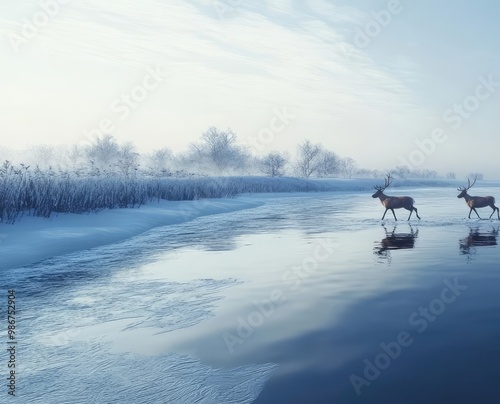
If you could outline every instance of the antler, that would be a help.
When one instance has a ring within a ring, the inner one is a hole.
[[[387,178],[385,180],[385,184],[384,189],[388,187],[393,181],[393,177],[392,179],[390,172],[387,176]]]
[[[457,188],[457,190],[463,192],[461,191],[466,191],[470,189],[472,187],[473,187],[476,182],[477,178],[478,177],[475,177],[473,182],[471,185],[469,177],[468,179],[468,186],[466,187],[461,187]]]
[[[389,186],[390,186],[393,180],[390,173],[386,176],[384,183],[384,186],[374,186],[374,189],[381,191],[383,191]]]

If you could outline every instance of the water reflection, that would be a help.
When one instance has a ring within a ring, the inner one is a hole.
[[[27,295],[35,299],[67,293],[66,286],[71,288],[109,276],[118,271],[142,267],[148,263],[156,261],[162,253],[187,248],[197,248],[202,250],[226,252],[237,249],[239,237],[248,234],[270,234],[284,230],[298,228],[306,234],[331,231],[334,226],[331,219],[333,208],[325,202],[325,198],[289,198],[275,201],[267,206],[216,215],[200,217],[191,221],[157,228],[124,241],[54,257],[6,273],[0,282],[0,288],[6,289],[13,283]],[[304,209],[304,203],[297,203],[305,200],[310,208]],[[276,210],[287,214],[276,214]]]
[[[497,239],[499,232],[500,227],[492,227],[492,229],[488,231],[482,229],[481,230],[479,226],[475,228],[469,227],[469,234],[465,237],[459,240],[459,247],[461,255],[471,255],[476,254],[476,247],[489,246],[497,246]]]
[[[391,231],[387,231],[389,230],[383,225],[385,236],[380,242],[376,242],[376,245],[374,249],[374,254],[384,259],[387,259],[389,264],[391,260],[391,251],[396,250],[405,249],[409,249],[414,248],[416,239],[418,236],[419,229],[414,230],[412,226],[408,224],[409,228],[409,232],[396,232],[397,226],[396,224]]]

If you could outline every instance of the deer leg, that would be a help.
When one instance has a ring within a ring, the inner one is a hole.
[[[388,208],[386,208],[386,209],[381,220],[384,220],[386,214],[388,210]]]
[[[478,217],[480,219],[481,219],[476,209],[474,208],[472,208]],[[470,217],[470,214],[469,215]]]
[[[412,210],[411,208],[409,216],[407,220],[410,220],[411,216],[413,212],[413,208]]]
[[[391,208],[391,210],[396,221],[397,221],[396,215],[395,214],[394,209]]]
[[[421,220],[420,215],[419,217],[417,208],[413,207],[413,209],[415,212],[418,219]]]

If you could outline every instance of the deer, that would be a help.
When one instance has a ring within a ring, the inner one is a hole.
[[[381,203],[386,209],[381,220],[384,220],[386,214],[388,210],[392,211],[394,218],[397,222],[397,219],[394,210],[395,209],[403,208],[411,212],[407,220],[409,221],[414,210],[419,221],[421,219],[416,208],[414,206],[414,199],[408,196],[388,196],[383,193],[384,190],[392,184],[393,179],[389,173],[385,179],[384,186],[373,186],[376,191],[372,196],[374,198],[379,198]]]
[[[479,219],[481,219],[476,209],[485,207],[490,206],[493,210],[489,218],[491,219],[496,210],[499,220],[500,216],[499,208],[495,206],[495,198],[491,196],[483,196],[485,197],[477,196],[472,196],[468,195],[467,191],[476,184],[477,176],[471,184],[469,177],[468,180],[468,186],[456,188],[460,193],[456,198],[464,198],[466,203],[470,209],[468,217],[469,220],[473,210],[475,212]]]

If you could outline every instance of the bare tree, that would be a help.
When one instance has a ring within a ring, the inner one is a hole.
[[[202,162],[206,162],[218,171],[222,171],[228,169],[235,169],[242,168],[247,163],[249,156],[247,152],[241,147],[236,144],[237,140],[237,136],[230,128],[224,131],[222,131],[214,127],[211,127],[201,135],[202,141],[191,145],[193,151]]]
[[[340,165],[340,172],[343,176],[350,179],[355,172],[356,170],[356,164],[355,160],[349,157],[340,160],[339,167]]]
[[[29,148],[29,153],[31,156],[31,163],[38,165],[41,169],[46,169],[57,164],[56,159],[56,151],[54,147],[49,145],[40,144],[38,145],[34,145]]]
[[[475,172],[473,172],[469,174],[468,177],[473,178],[474,178],[481,181],[482,179],[483,181],[484,177],[483,173]]]
[[[356,169],[355,174],[358,178],[374,178],[376,179],[384,177],[384,172],[374,169],[369,169],[364,168],[360,169]]]
[[[120,151],[120,147],[112,135],[104,135],[101,137],[96,137],[92,145],[86,146],[85,153],[89,162],[92,167],[92,171],[96,171],[100,172],[107,171],[113,171],[119,157]]]
[[[74,145],[66,150],[66,159],[67,163],[66,164],[73,172],[77,173],[81,173],[81,171],[85,169],[86,157],[85,149],[78,145]]]
[[[339,157],[333,152],[328,150],[324,150],[319,157],[318,172],[318,176],[325,177],[330,177],[336,175],[339,171],[340,167],[339,166]]]
[[[308,178],[317,171],[320,166],[321,159],[320,158],[323,151],[323,148],[321,144],[312,144],[310,140],[305,140],[303,143],[298,145],[297,150],[297,157],[295,165],[295,168],[298,174],[303,177]]]
[[[147,159],[146,165],[148,169],[149,174],[157,176],[170,176],[172,173],[171,166],[174,158],[171,150],[167,148],[161,148],[163,149],[154,150],[151,154],[147,156],[146,161]]]
[[[127,142],[119,147],[116,164],[116,166],[119,172],[120,173],[126,176],[134,175],[137,171],[139,167],[139,153],[137,153],[136,148],[132,142]]]
[[[271,151],[267,156],[263,157],[260,161],[261,168],[261,172],[269,176],[274,177],[283,176],[284,172],[284,168],[287,162],[287,156],[277,151]]]
[[[434,170],[425,169],[423,170],[417,170],[416,173],[416,177],[419,178],[430,179],[434,179],[438,178],[438,173]]]
[[[411,177],[411,171],[408,166],[397,166],[396,168],[392,170],[392,172],[397,178],[401,179],[405,179]]]

